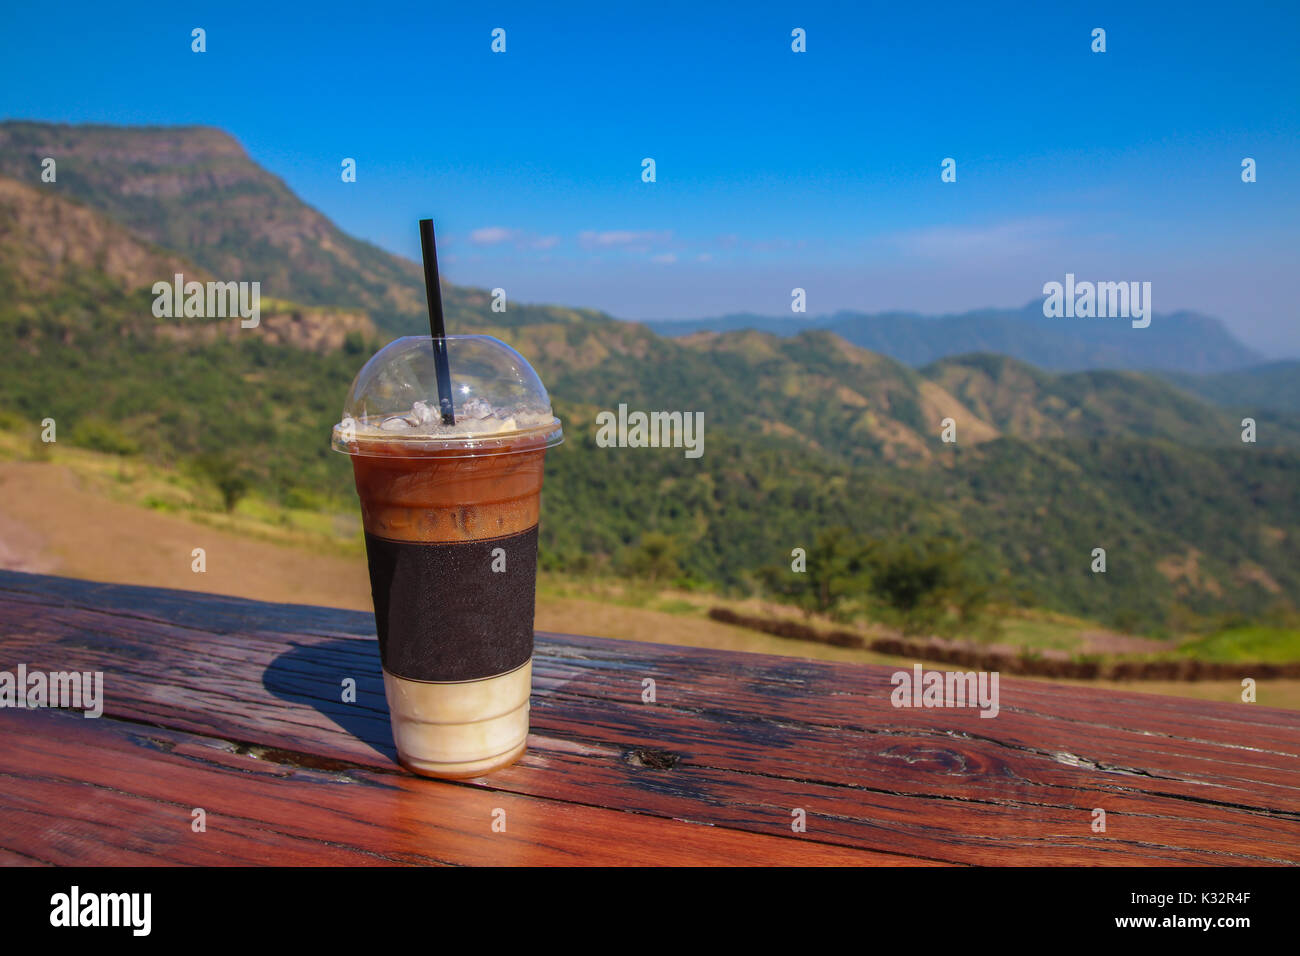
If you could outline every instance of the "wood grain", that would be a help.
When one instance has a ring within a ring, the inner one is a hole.
[[[198,865],[526,865],[587,864],[686,865],[724,861],[732,865],[829,865],[898,863],[901,858],[790,838],[764,836],[428,780],[404,773],[329,766],[306,767],[282,754],[212,738],[106,718],[88,719],[68,712],[27,710],[6,714],[5,735],[0,738],[0,815],[6,852],[26,862],[91,865],[193,864]],[[204,810],[204,831],[193,830],[194,809]]]
[[[756,841],[752,861],[789,861],[807,848],[848,853],[859,863],[931,861],[964,864],[1271,864],[1300,862],[1300,714],[1248,704],[1232,705],[1002,679],[999,716],[984,720],[974,710],[893,708],[891,669],[539,633],[529,752],[519,764],[484,779],[452,785],[410,777],[395,765],[369,614],[0,572],[0,667],[104,671],[107,722],[57,716],[64,724],[28,723],[51,752],[89,743],[67,723],[164,729],[190,748],[251,748],[261,765],[327,777],[291,780],[297,804],[338,774],[416,788],[420,802],[450,793],[441,809],[451,851],[441,855],[381,842],[358,846],[342,828],[338,850],[374,853],[378,862],[501,862],[468,836],[481,824],[482,806],[468,799],[514,800],[508,816],[534,805],[597,815],[554,843],[531,850],[530,862],[657,862],[628,850],[661,828],[684,854],[671,861],[736,862],[737,846],[713,846],[701,833]],[[116,762],[159,760],[116,731],[103,730]],[[624,819],[652,828],[611,848],[599,842]],[[259,779],[230,766],[221,771],[237,789]],[[357,681],[357,702],[339,700],[344,678]],[[806,812],[808,832],[791,833],[794,811]],[[1106,810],[1106,832],[1091,830],[1095,808]],[[23,855],[31,850],[0,836],[0,849]],[[655,681],[655,703],[641,702],[645,679]],[[256,854],[257,846],[232,846],[230,854]],[[0,820],[7,821],[12,807],[0,797]]]

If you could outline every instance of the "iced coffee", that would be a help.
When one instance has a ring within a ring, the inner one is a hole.
[[[456,404],[455,424],[447,424],[439,415],[430,338],[401,338],[377,353],[357,377],[332,443],[351,456],[362,514],[385,687],[399,760],[415,772],[440,777],[474,777],[509,764],[524,752],[528,727],[540,496],[546,450],[563,439],[542,383],[525,360],[504,343],[487,336],[449,336],[445,339]]]

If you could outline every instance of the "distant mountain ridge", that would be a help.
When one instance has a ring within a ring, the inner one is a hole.
[[[786,337],[807,329],[826,329],[854,344],[917,368],[947,357],[971,353],[998,353],[1053,371],[1076,371],[1091,369],[1167,370],[1198,374],[1236,370],[1262,362],[1264,358],[1235,339],[1219,320],[1190,311],[1154,315],[1148,328],[1136,329],[1125,319],[1044,318],[1041,301],[1034,301],[1019,309],[981,309],[953,315],[929,316],[908,312],[866,313],[847,311],[807,318],[762,316],[746,313],[692,320],[654,320],[643,323],[659,334],[671,336],[752,329]]]

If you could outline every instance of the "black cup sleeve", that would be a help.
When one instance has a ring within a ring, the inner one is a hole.
[[[469,542],[441,543],[398,542],[366,533],[365,537],[382,665],[392,675],[418,681],[449,682],[481,679],[512,671],[532,657],[538,532],[536,525],[523,533]]]

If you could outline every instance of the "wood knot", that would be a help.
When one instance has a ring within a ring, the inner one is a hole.
[[[925,744],[913,744],[909,743],[889,747],[881,752],[881,756],[887,759],[903,761],[918,768],[933,772],[949,774],[963,774],[972,771],[972,763],[979,764],[978,760],[971,761],[970,755],[948,748]]]
[[[659,770],[665,770],[674,768],[680,758],[677,754],[662,750],[638,749],[627,752],[624,757],[627,762],[633,766]]]

